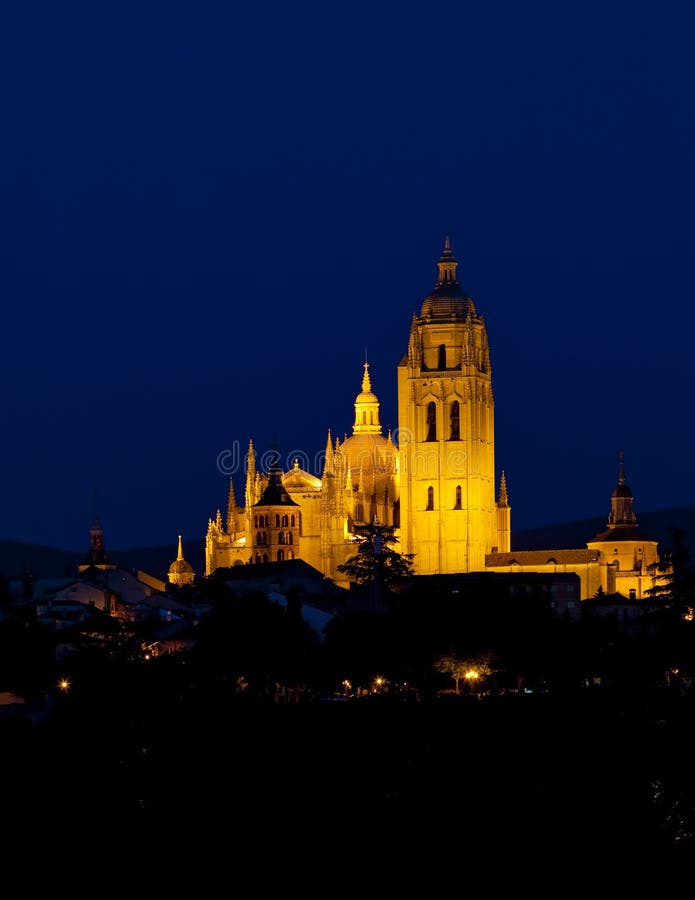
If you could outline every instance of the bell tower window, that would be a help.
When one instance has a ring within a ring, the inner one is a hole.
[[[430,511],[434,509],[434,488],[430,485],[427,490],[427,503],[426,510]]]
[[[437,441],[436,428],[436,405],[433,401],[428,403],[427,408],[426,431],[426,441]]]
[[[446,370],[446,346],[443,344],[439,345],[438,352],[438,370]]]
[[[456,441],[460,440],[460,408],[459,401],[452,401],[450,412],[450,433],[449,440]]]
[[[455,502],[454,509],[459,511],[462,507],[461,505],[462,499],[462,490],[460,485],[457,485],[455,491]]]

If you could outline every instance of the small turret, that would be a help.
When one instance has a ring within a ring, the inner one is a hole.
[[[182,535],[178,534],[178,539],[177,558],[170,566],[168,572],[168,582],[174,585],[180,586],[192,584],[195,578],[195,574],[191,565],[184,557],[182,543]]]

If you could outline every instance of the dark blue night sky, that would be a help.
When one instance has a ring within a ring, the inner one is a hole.
[[[93,512],[101,515],[107,549],[203,540],[208,518],[226,503],[228,478],[217,469],[218,453],[248,444],[310,459],[323,450],[329,426],[336,437],[350,432],[366,346],[384,427],[396,427],[396,366],[406,350],[411,317],[434,285],[444,238],[450,236],[463,286],[488,324],[496,405],[496,463],[507,474],[514,530],[607,514],[622,449],[637,512],[695,504],[692,467],[695,427],[692,412],[695,82],[692,3],[312,3],[40,2],[5,0],[0,10],[0,70],[2,74],[1,235],[3,450],[0,536],[75,550],[86,549]],[[243,472],[233,479],[242,498]]]

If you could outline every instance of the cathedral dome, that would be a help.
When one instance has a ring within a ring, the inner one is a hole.
[[[345,439],[340,447],[354,478],[361,472],[365,474],[382,473],[388,470],[389,461],[393,459],[395,449],[393,443],[380,434],[364,432],[358,432]]]
[[[310,490],[315,491],[321,489],[321,480],[317,477],[299,467],[299,461],[295,458],[293,468],[282,476],[282,483],[286,490],[290,493]]]
[[[465,319],[468,315],[475,316],[476,310],[472,298],[464,293],[459,286],[443,286],[438,288],[423,301],[420,314],[421,318],[438,319]]]
[[[439,273],[439,278],[434,290],[423,302],[420,314],[421,318],[446,320],[457,319],[465,319],[469,315],[473,316],[477,315],[473,300],[461,288],[456,277],[458,262],[454,257],[447,236],[444,250],[438,263]]]

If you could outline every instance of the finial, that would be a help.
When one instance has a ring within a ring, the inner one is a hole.
[[[438,286],[445,284],[457,284],[456,273],[458,264],[451,249],[450,238],[446,235],[444,249],[438,263],[439,275]]]
[[[619,484],[625,484],[624,458],[624,451],[620,449],[619,454]]]
[[[177,561],[184,560],[182,545],[182,536],[180,533],[178,536],[178,542]]]
[[[507,490],[506,477],[504,471],[502,471],[500,480],[499,499],[499,506],[508,506],[508,494]]]
[[[364,371],[362,382],[362,392],[371,392],[371,384],[368,370],[369,368],[369,363],[365,361],[363,365]]]

